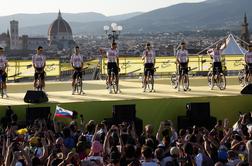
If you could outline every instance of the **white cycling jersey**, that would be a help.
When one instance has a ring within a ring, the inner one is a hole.
[[[219,50],[213,49],[211,53],[209,54],[212,56],[213,60],[213,62],[221,62],[221,50]]]
[[[75,54],[71,56],[70,63],[74,66],[72,67],[80,68],[83,62],[83,56],[79,54],[77,55]]]
[[[249,51],[245,53],[245,59],[246,63],[252,63],[252,52],[249,52]]]
[[[43,68],[45,66],[46,58],[44,55],[39,55],[37,54],[32,56],[32,61],[35,67],[38,68]]]
[[[143,51],[142,59],[143,58],[145,63],[154,63],[155,61],[155,51],[151,50],[147,50]]]
[[[181,49],[177,51],[177,59],[178,59],[180,63],[187,63],[188,61],[188,51],[187,50],[183,50]]]
[[[108,49],[104,49],[106,50],[107,62],[109,63],[113,62],[117,62],[117,58],[119,57],[119,51],[116,49],[114,50],[110,48]]]
[[[0,70],[5,68],[8,61],[7,60],[6,56],[2,55],[1,57],[0,55]]]

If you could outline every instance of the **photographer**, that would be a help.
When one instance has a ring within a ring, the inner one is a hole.
[[[107,133],[105,137],[104,143],[103,146],[103,151],[105,155],[106,155],[110,154],[111,150],[113,147],[118,149],[119,152],[122,152],[122,150],[124,147],[123,142],[121,138],[120,132],[118,127],[114,125],[112,125],[110,130]]]
[[[153,141],[155,148],[158,144],[158,140],[157,142],[155,135],[154,137],[154,130],[152,125],[151,124],[147,124],[144,129],[144,131],[140,137],[139,142],[141,146],[145,144],[146,144],[146,140],[149,139],[151,139]]]
[[[178,135],[175,129],[174,129],[172,121],[168,120],[164,121],[163,120],[160,124],[158,131],[156,135],[156,140],[160,143],[161,143],[163,138],[165,137],[169,137],[170,138],[170,142],[171,144],[175,142],[178,138]]]
[[[18,164],[21,165],[31,165],[31,161],[28,155],[24,150],[24,149],[23,145],[15,142],[12,143],[8,146],[6,158],[5,163],[6,166],[11,165],[9,166],[14,166]],[[10,161],[11,159],[11,155],[12,157],[12,161]]]

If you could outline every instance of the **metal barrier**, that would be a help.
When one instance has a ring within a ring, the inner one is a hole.
[[[24,78],[33,77],[34,73],[34,69],[31,61],[21,60],[14,60],[8,62],[8,66],[7,70],[8,76],[8,80],[13,80],[15,81]],[[143,72],[144,68],[143,62],[140,57],[120,57],[120,75],[127,77],[141,76]],[[69,63],[60,63],[59,59],[54,60],[47,60],[45,69],[47,77],[55,77],[59,78],[67,77],[73,73],[73,69]],[[165,57],[157,57],[155,67],[157,67],[156,71],[156,75],[158,75],[161,77],[166,77],[170,74],[176,71],[175,57],[171,56]],[[210,69],[211,65],[211,59],[207,56],[190,56],[189,67],[193,68],[192,73],[199,75],[200,73],[204,73]],[[97,79],[99,75],[99,77],[106,75],[107,71],[107,65],[105,57],[99,65],[98,60],[94,60],[86,62],[84,66],[88,68],[84,72],[91,74],[93,79]],[[222,60],[222,64],[227,67],[228,73],[237,73],[236,71],[243,69],[244,60],[244,56],[225,56]]]
[[[143,62],[140,57],[123,57],[119,59],[120,74],[123,75],[131,77],[129,76],[134,76],[141,75],[142,72],[143,74],[144,66]],[[162,77],[162,76],[166,76],[170,74],[171,73],[176,72],[176,63],[175,65],[176,60],[175,57],[170,56],[168,57],[157,57],[155,67],[157,68],[156,70],[156,74]],[[189,64],[188,66],[192,68],[192,73],[198,73],[207,72],[211,66],[212,60],[207,56],[190,56],[189,59]],[[224,56],[222,59],[222,64],[224,69],[224,65],[229,71],[238,71],[242,69],[243,68],[244,60],[243,56]],[[101,68],[101,73],[106,75],[107,71],[107,65],[105,57],[102,61]]]

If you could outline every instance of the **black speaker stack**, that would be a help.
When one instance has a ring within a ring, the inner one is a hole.
[[[179,129],[185,129],[193,127],[195,125],[199,127],[205,127],[208,129],[209,129],[213,128],[217,121],[218,120],[214,117],[210,116],[210,103],[208,102],[205,102],[201,103],[190,103],[186,104],[186,116],[178,116],[177,120],[178,128]]]
[[[37,119],[43,119],[48,120],[50,112],[50,107],[28,107],[26,110],[26,124],[28,125],[33,124],[33,122]]]
[[[24,98],[24,102],[29,103],[41,103],[48,102],[48,98],[45,92],[43,91],[28,90]]]
[[[108,127],[109,128],[113,125],[118,125],[122,123],[123,122],[134,123],[137,135],[141,135],[143,128],[143,120],[140,119],[136,117],[136,105],[134,104],[131,104],[127,105],[114,105],[112,109],[112,118],[108,118],[104,119],[106,124]]]
[[[244,87],[241,91],[241,94],[247,94],[245,95],[252,94],[252,84],[248,84],[248,85]]]

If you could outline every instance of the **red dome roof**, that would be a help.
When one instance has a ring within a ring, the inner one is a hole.
[[[48,34],[49,36],[56,35],[60,33],[65,33],[71,35],[72,35],[72,31],[70,26],[62,17],[60,11],[59,12],[58,17],[50,26],[48,30]]]

